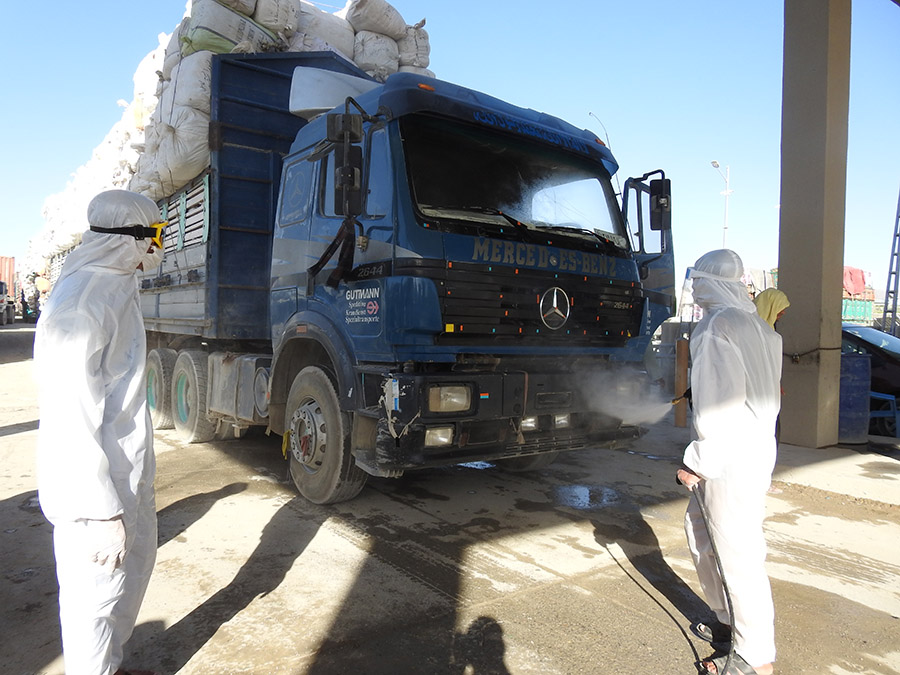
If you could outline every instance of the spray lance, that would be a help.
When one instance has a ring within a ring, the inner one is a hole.
[[[686,400],[692,409],[692,391],[689,386],[682,395],[671,400],[671,403],[673,406],[678,404],[684,400]]]

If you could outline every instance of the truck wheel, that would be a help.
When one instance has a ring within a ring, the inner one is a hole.
[[[199,443],[213,440],[217,426],[216,422],[209,420],[206,413],[207,391],[207,354],[201,351],[189,350],[180,352],[176,360],[173,371],[171,397],[174,427],[179,436],[188,443]]]
[[[0,325],[6,325],[7,321],[7,312],[5,308],[4,307],[3,311],[0,311]]]
[[[172,382],[174,367],[177,357],[177,353],[174,349],[163,348],[151,350],[147,357],[146,373],[147,395],[148,406],[150,411],[154,429],[169,429],[173,427],[172,408]]]
[[[536,470],[544,468],[552,463],[558,456],[559,452],[550,452],[546,453],[503,459],[498,461],[497,465],[503,469],[512,472],[524,472]]]
[[[871,419],[870,428],[870,433],[874,433],[882,436],[895,437],[897,432],[896,425],[896,421],[894,417],[879,417]],[[878,401],[877,410],[887,410],[891,407],[889,401]]]
[[[303,369],[296,377],[291,387],[286,407],[289,459],[291,476],[300,494],[313,503],[327,504],[350,500],[359,494],[366,482],[367,474],[357,467],[351,454],[349,422],[341,411],[335,389],[325,372],[317,367],[311,366]]]
[[[8,305],[8,323],[10,324],[14,324],[15,322],[15,310],[14,306],[10,305],[9,307]]]

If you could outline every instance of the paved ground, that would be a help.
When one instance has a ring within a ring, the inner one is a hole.
[[[258,434],[239,441],[182,446],[169,431],[157,435],[160,554],[127,663],[167,673],[534,674],[695,673],[693,662],[708,652],[688,631],[689,620],[705,614],[680,524],[687,498],[671,478],[689,432],[672,426],[671,416],[658,424],[630,452],[595,450],[567,454],[537,475],[507,474],[487,464],[413,473],[399,480],[373,480],[356,501],[319,508],[300,499],[286,480],[277,440]],[[883,438],[868,447],[813,450],[782,445],[775,485],[783,491],[769,498],[766,526],[776,607],[780,674],[900,674],[900,465],[896,448]],[[11,674],[62,673],[50,531],[37,506],[33,465],[37,420],[29,357],[32,328],[18,324],[0,329],[0,626],[0,671]]]

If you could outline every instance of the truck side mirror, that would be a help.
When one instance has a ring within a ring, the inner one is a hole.
[[[342,114],[338,113],[332,113],[327,115],[327,122],[326,137],[328,141],[335,143],[361,143],[363,136],[363,116],[359,114],[346,113]]]
[[[326,137],[329,142],[334,143],[335,172],[334,179],[335,190],[334,199],[334,210],[336,214],[346,216],[356,216],[362,214],[362,192],[361,188],[362,162],[362,149],[358,144],[363,140],[363,115],[350,113],[330,113],[326,119]]]
[[[348,145],[341,143],[335,146],[334,155],[335,163],[334,188],[334,211],[336,215],[351,216],[359,216],[362,212],[362,152],[362,148],[358,145]]]
[[[656,179],[650,181],[650,227],[652,231],[671,230],[671,188],[669,179]]]

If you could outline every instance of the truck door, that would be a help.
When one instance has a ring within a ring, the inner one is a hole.
[[[273,338],[280,336],[288,320],[298,312],[306,309],[307,268],[310,264],[309,237],[317,163],[308,161],[306,153],[286,159],[283,172],[273,244],[271,277],[270,310]]]
[[[670,183],[661,169],[637,178],[629,178],[625,183],[622,201],[623,216],[630,231],[645,295],[649,300],[649,310],[642,333],[651,335],[659,324],[674,314],[675,306],[675,286],[674,255],[671,225],[671,196]],[[659,179],[647,180],[658,173]]]
[[[362,141],[361,201],[360,214],[353,216],[354,247],[350,253],[353,262],[336,282],[332,274],[338,265],[342,251],[334,246],[346,219],[335,188],[335,179],[341,146],[320,159],[317,172],[316,208],[312,211],[309,235],[310,268],[317,264],[321,268],[308,285],[310,308],[329,316],[337,324],[353,336],[373,338],[382,334],[384,310],[384,281],[392,272],[394,231],[393,224],[393,183],[387,131],[382,123],[368,125]]]

